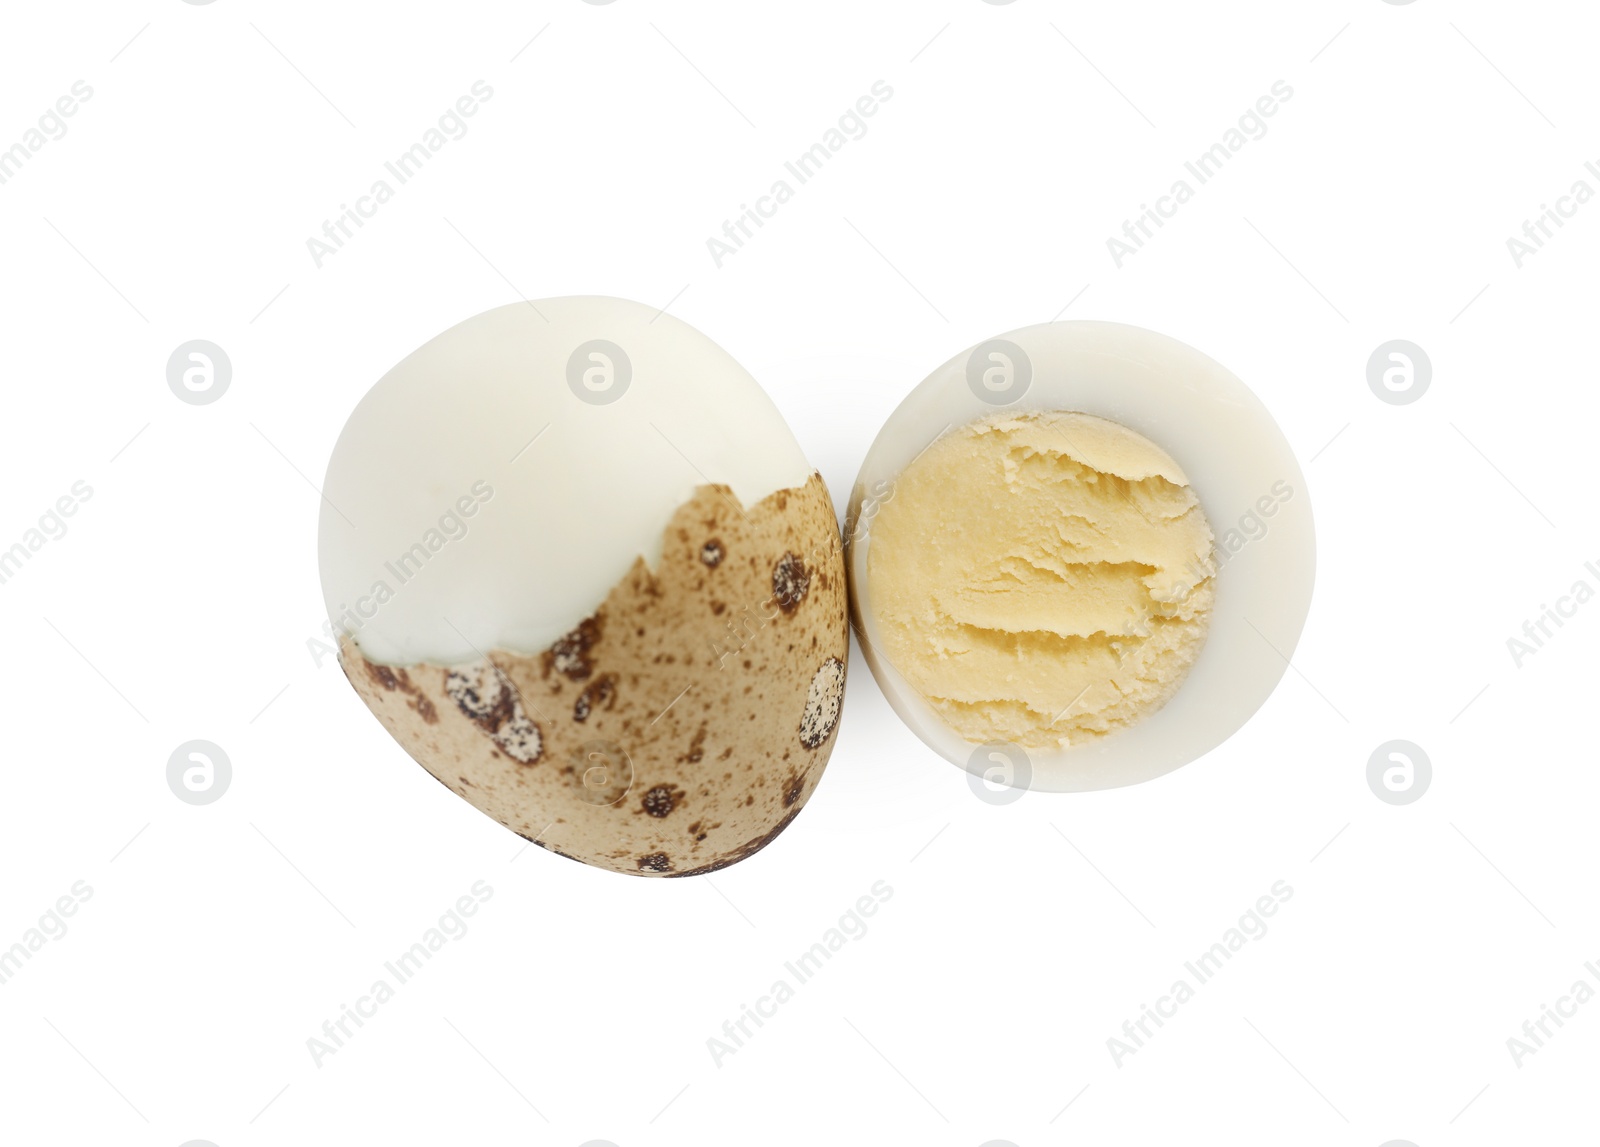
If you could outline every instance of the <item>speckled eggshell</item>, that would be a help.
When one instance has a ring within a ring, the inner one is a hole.
[[[603,868],[636,875],[684,876],[712,872],[755,854],[789,826],[814,791],[833,746],[842,703],[848,649],[847,592],[839,531],[825,483],[814,473],[803,487],[779,490],[753,506],[741,508],[726,486],[703,486],[672,516],[654,572],[640,559],[595,612],[547,649],[532,656],[495,649],[473,665],[392,667],[370,663],[346,637],[339,658],[351,683],[395,739],[438,780],[484,812],[542,848]]]

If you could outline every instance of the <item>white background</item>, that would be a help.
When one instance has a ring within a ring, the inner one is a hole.
[[[1592,1141],[1600,1002],[1590,1002],[1519,1068],[1505,1042],[1600,960],[1593,717],[1600,604],[1589,604],[1519,669],[1505,642],[1600,560],[1593,504],[1597,204],[1589,204],[1519,270],[1504,241],[1600,161],[1594,13],[1583,3],[1014,4],[300,3],[128,1],[7,6],[0,35],[0,149],[14,143],[79,79],[94,95],[0,191],[5,399],[0,425],[0,544],[9,546],[80,479],[94,495],[0,592],[8,743],[0,833],[0,948],[17,941],[78,880],[94,895],[0,990],[0,1139],[33,1144],[617,1143],[1112,1143],[1483,1144]],[[833,763],[805,814],[766,852],[710,879],[631,881],[528,848],[412,765],[308,640],[320,627],[314,489],[346,414],[404,353],[458,320],[511,299],[610,293],[666,307],[719,341],[767,387],[842,505],[868,443],[901,397],[934,366],[981,338],[1052,317],[1118,319],[1176,335],[1228,365],[1264,399],[1302,459],[1319,528],[1318,594],[1292,670],[1255,720],[1216,752],[1166,778],[1128,790],[987,804],[895,720],[857,656]],[[1104,242],[1280,79],[1295,93],[1253,141],[1121,270]],[[480,78],[495,95],[431,164],[319,270],[305,243]],[[716,268],[705,242],[880,79],[894,98],[741,252]],[[480,879],[494,896],[436,959],[320,1068],[305,1043]],[[1106,1044],[1278,880],[1294,889],[1270,926],[1120,1067]],[[847,948],[720,1067],[706,1044],[880,879],[894,895]],[[167,790],[167,756],[195,737],[222,745],[235,772],[222,800],[192,808]],[[1393,337],[1425,347],[1435,376],[1420,402],[1389,406],[1367,389],[1367,356]],[[1393,737],[1424,747],[1435,776],[1422,800],[1393,808],[1366,787],[1368,754]],[[168,354],[195,337],[226,348],[234,379],[214,405],[180,403],[164,379]]]

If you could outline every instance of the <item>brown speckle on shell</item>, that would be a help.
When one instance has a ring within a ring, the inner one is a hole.
[[[648,815],[658,818],[665,818],[673,811],[677,803],[677,798],[671,786],[657,785],[646,792],[642,799],[642,808]]]
[[[574,720],[584,723],[595,708],[610,709],[615,701],[617,678],[615,674],[603,674],[585,688],[575,702],[573,712]]]
[[[640,871],[659,873],[664,873],[672,871],[672,864],[668,857],[663,853],[658,852],[638,858],[637,864]]]
[[[413,682],[405,669],[397,670],[370,662],[365,662],[367,675],[387,692],[399,691],[409,698],[407,704],[429,725],[437,724],[438,716],[434,704]]]
[[[521,764],[534,764],[542,754],[543,736],[537,725],[524,713],[515,686],[504,672],[491,662],[481,662],[474,665],[447,670],[445,692],[461,711],[487,732],[498,747]]]
[[[538,726],[524,715],[518,713],[512,720],[503,725],[494,735],[495,742],[514,759],[523,764],[531,764],[538,760],[542,752],[543,738]]]
[[[841,659],[830,657],[816,671],[809,686],[805,705],[799,728],[800,741],[807,749],[814,749],[824,742],[836,726],[841,708],[844,689],[845,667]]]
[[[696,731],[686,752],[676,759],[681,763],[694,764],[700,762],[704,754],[704,745],[707,734],[707,727],[703,722]]]
[[[583,620],[576,628],[559,638],[543,656],[546,675],[551,668],[573,680],[578,681],[588,678],[594,669],[589,654],[600,639],[601,633],[597,618],[591,617]]]
[[[801,558],[791,552],[786,552],[775,565],[772,576],[772,591],[775,602],[785,614],[793,614],[805,597],[810,587],[810,575]]]
[[[475,721],[490,724],[490,732],[498,725],[502,707],[509,711],[510,698],[507,693],[504,675],[491,664],[481,663],[477,665],[446,671],[446,693],[464,714]]]

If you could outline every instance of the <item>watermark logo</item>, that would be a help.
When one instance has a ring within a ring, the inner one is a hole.
[[[62,139],[68,132],[67,118],[74,116],[84,102],[89,102],[95,91],[82,79],[73,83],[68,93],[61,96],[39,116],[35,127],[28,128],[17,142],[8,146],[0,142],[0,186],[14,179],[28,162],[49,143]]]
[[[720,270],[729,258],[739,253],[761,227],[795,196],[797,188],[809,182],[849,143],[863,138],[868,132],[867,119],[875,115],[894,95],[894,89],[880,78],[836,119],[835,125],[826,130],[818,141],[784,164],[784,174],[773,181],[765,193],[754,197],[754,204],[745,201],[733,217],[724,220],[720,235],[707,237],[706,246],[716,268]]]
[[[567,363],[566,374],[569,387],[580,400],[592,405],[605,405],[615,402],[625,394],[631,382],[632,374],[631,360],[620,346],[607,340],[598,339],[583,343],[574,350]]]
[[[1211,981],[1249,943],[1263,939],[1269,930],[1268,922],[1293,895],[1295,890],[1283,880],[1278,880],[1203,953],[1183,965],[1184,974],[1175,978],[1167,992],[1157,997],[1153,1005],[1140,1003],[1137,1018],[1124,1021],[1119,1034],[1108,1038],[1105,1043],[1115,1065],[1120,1069],[1127,1058],[1144,1049],[1158,1031],[1179,1014],[1179,1009],[1196,996],[1199,987]]]
[[[1122,269],[1129,258],[1139,253],[1165,224],[1176,216],[1184,205],[1194,198],[1197,189],[1216,177],[1249,143],[1263,139],[1270,129],[1266,121],[1294,97],[1294,89],[1281,79],[1276,81],[1208,149],[1183,164],[1186,175],[1174,180],[1166,193],[1155,197],[1154,205],[1144,201],[1135,215],[1124,220],[1120,234],[1107,237],[1106,247],[1117,269]]]
[[[969,387],[979,399],[991,405],[1002,406],[1016,402],[1024,396],[1031,384],[1032,372],[1031,360],[1020,346],[1007,340],[993,339],[983,343],[973,349],[966,364],[966,376]]]
[[[182,744],[175,749],[168,760],[167,779],[170,790],[183,802],[198,806],[214,803],[222,797],[231,785],[232,771],[230,758],[218,745],[205,740],[193,740]]]
[[[1577,1016],[1579,1008],[1596,997],[1595,987],[1588,979],[1581,977],[1574,981],[1568,991],[1557,998],[1553,1006],[1541,1003],[1537,1018],[1525,1021],[1518,1036],[1507,1037],[1506,1047],[1519,1071],[1527,1058],[1535,1055],[1565,1026],[1565,1022]],[[1583,965],[1586,972],[1600,983],[1600,968],[1594,960]]]
[[[449,546],[464,539],[470,531],[470,519],[493,498],[495,491],[486,480],[478,480],[431,524],[411,546],[382,563],[385,576],[375,578],[367,593],[358,595],[354,602],[340,602],[322,628],[325,640],[312,636],[305,641],[316,667],[321,668],[324,658],[337,656],[340,635],[356,635],[407,584],[420,575],[428,564]]]
[[[599,806],[612,806],[623,800],[631,790],[634,782],[634,768],[630,757],[619,745],[608,741],[592,741],[584,744],[574,751],[572,758],[574,782],[582,799],[587,803]]]
[[[37,920],[36,924],[25,931],[20,939],[7,948],[0,948],[0,985],[4,985],[19,973],[22,967],[50,942],[61,939],[68,933],[67,919],[76,915],[82,905],[94,896],[94,889],[80,879],[72,885],[68,894],[61,895]]]
[[[857,486],[855,495],[852,499],[854,506],[853,512],[847,512],[843,533],[846,541],[855,542],[869,535],[871,521],[883,505],[892,499],[895,487],[893,480],[877,480],[869,487],[863,484]]]
[[[1535,619],[1525,620],[1522,627],[1522,635],[1509,637],[1506,644],[1515,666],[1519,669],[1523,667],[1527,659],[1542,650],[1547,642],[1564,626],[1564,621],[1575,618],[1579,609],[1595,597],[1595,590],[1586,578],[1581,577],[1573,582],[1567,593],[1557,597],[1553,606],[1542,602]],[[1584,570],[1600,583],[1600,565],[1593,561],[1585,563]]]
[[[177,347],[169,358],[166,371],[169,387],[180,400],[193,405],[206,405],[216,401],[226,392],[231,381],[232,370],[230,358],[220,346],[207,340],[192,340]]]
[[[409,982],[453,941],[458,941],[469,932],[468,922],[495,893],[485,880],[478,880],[424,931],[420,937],[409,949],[383,965],[383,974],[375,978],[367,992],[356,998],[353,1007],[340,1003],[337,1018],[324,1021],[318,1034],[307,1038],[306,1046],[316,1067],[321,1068],[326,1060],[345,1048],[354,1035],[378,1014],[383,1005],[395,998],[399,988]]]
[[[0,585],[9,582],[33,556],[48,543],[63,538],[68,530],[65,518],[75,515],[81,503],[88,501],[95,491],[85,481],[79,480],[37,519],[37,525],[24,531],[19,540],[7,547],[0,541]]]
[[[978,746],[969,757],[967,775],[969,786],[977,797],[986,803],[999,806],[1011,804],[1021,799],[1028,789],[1032,777],[1031,759],[1021,747],[1008,742],[993,741]]]
[[[1270,534],[1271,520],[1294,495],[1294,489],[1287,481],[1279,479],[1242,514],[1238,517],[1236,524],[1223,531],[1215,540],[1208,562],[1191,559],[1187,564],[1193,585],[1213,576],[1230,560],[1252,543],[1265,539]]]
[[[1595,190],[1587,180],[1580,178],[1571,185],[1567,194],[1557,196],[1553,207],[1548,203],[1542,203],[1540,212],[1533,219],[1524,219],[1520,236],[1510,236],[1505,243],[1517,270],[1522,270],[1527,258],[1542,251],[1547,241],[1554,237],[1555,231],[1564,227],[1566,221],[1575,217],[1579,209],[1595,197]],[[1591,175],[1600,178],[1600,164],[1590,160],[1584,165]]]
[[[1367,768],[1367,781],[1373,793],[1385,803],[1398,806],[1413,803],[1422,797],[1430,786],[1432,773],[1431,763],[1426,753],[1414,743],[1403,740],[1392,740],[1379,745],[1370,756]]]
[[[463,139],[469,131],[467,119],[474,116],[495,95],[494,90],[485,80],[476,81],[425,130],[406,150],[383,164],[385,175],[373,180],[366,193],[354,197],[354,203],[342,202],[337,213],[325,219],[319,235],[310,235],[304,243],[317,269],[321,270],[329,259],[340,253],[366,223],[376,217],[382,208],[394,198],[398,189],[412,180],[450,143]]]
[[[1431,381],[1432,371],[1430,358],[1420,346],[1407,340],[1392,340],[1381,345],[1372,352],[1367,365],[1367,378],[1370,389],[1380,400],[1393,405],[1405,405],[1418,401],[1426,391]]]
[[[778,1015],[780,1007],[796,997],[799,988],[815,977],[834,955],[865,936],[869,929],[867,923],[894,894],[894,889],[884,880],[878,880],[806,950],[783,966],[784,974],[776,978],[766,993],[757,997],[753,1005],[741,1003],[736,1018],[724,1022],[718,1034],[707,1038],[706,1045],[714,1064],[720,1069],[725,1060],[737,1054],[766,1022]]]

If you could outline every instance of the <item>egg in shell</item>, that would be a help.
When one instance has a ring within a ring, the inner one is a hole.
[[[653,877],[708,873],[755,854],[788,826],[814,792],[837,737],[848,650],[847,589],[839,530],[828,491],[768,396],[728,354],[688,324],[643,304],[593,296],[513,303],[467,319],[418,348],[379,380],[350,415],[329,461],[319,528],[319,558],[325,603],[340,636],[340,662],[354,689],[403,748],[443,785],[518,834],[550,851],[613,871]]]

